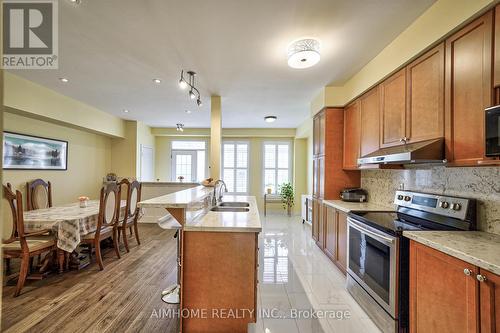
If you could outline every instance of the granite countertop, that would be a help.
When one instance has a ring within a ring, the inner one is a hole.
[[[183,227],[184,231],[234,232],[260,232],[262,227],[255,197],[252,196],[224,195],[222,202],[247,202],[250,204],[248,212],[220,212],[208,211],[204,214],[192,220],[188,220]]]
[[[500,276],[500,235],[478,231],[404,231],[403,235],[408,238],[425,245],[484,269],[496,274]]]
[[[323,203],[346,213],[353,211],[394,211],[394,207],[388,206],[384,206],[368,202],[360,203],[362,202],[347,202],[340,200],[323,200]]]
[[[187,208],[191,205],[199,202],[211,195],[214,189],[213,187],[206,187],[202,185],[184,190],[179,191],[161,196],[139,202],[138,206],[145,208]]]

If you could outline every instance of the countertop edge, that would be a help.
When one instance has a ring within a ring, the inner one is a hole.
[[[212,194],[214,188],[210,188],[200,185],[195,187],[189,188],[179,191],[153,198],[144,200],[138,203],[138,206],[142,208],[188,208],[193,203],[203,200]],[[180,192],[197,191],[201,190],[206,190],[206,192],[194,197],[190,201],[168,202],[158,202],[160,197],[161,198],[170,196],[174,197],[177,193],[177,196]]]
[[[463,251],[429,239],[422,235],[427,231],[403,231],[403,236],[419,243],[430,247],[441,252],[469,263],[491,272],[495,274],[500,275],[500,265],[495,264],[467,253]],[[468,232],[466,231],[455,231],[458,232]]]
[[[361,203],[362,202],[346,202],[339,200],[327,200],[323,200],[324,204],[344,212],[347,213],[357,210],[358,211],[367,211],[365,210],[374,211],[391,211],[395,209],[393,207],[385,206],[377,204],[365,202]],[[354,205],[359,205],[359,208],[351,208],[346,206],[352,206]]]

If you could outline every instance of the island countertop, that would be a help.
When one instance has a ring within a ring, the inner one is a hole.
[[[145,208],[187,208],[191,205],[199,202],[211,195],[214,189],[213,187],[206,187],[201,185],[199,186],[183,190],[146,200],[139,202],[138,206]]]
[[[249,212],[226,212],[216,211],[216,212],[208,210],[206,214],[200,215],[196,218],[192,220],[187,220],[183,228],[186,231],[197,231],[220,232],[260,232],[262,228],[256,200],[254,196],[230,195],[224,195],[222,202],[249,202]]]

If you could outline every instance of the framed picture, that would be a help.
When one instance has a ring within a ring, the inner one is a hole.
[[[3,143],[3,169],[20,170],[67,170],[68,142],[64,141],[16,133],[8,132],[4,132]]]

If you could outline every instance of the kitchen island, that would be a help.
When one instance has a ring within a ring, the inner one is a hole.
[[[180,233],[180,331],[188,333],[193,332],[247,332],[248,324],[256,321],[257,305],[258,234],[262,229],[255,197],[249,196],[225,196],[213,212],[212,202],[213,188],[200,186],[139,202],[141,207],[165,208],[181,226]]]

